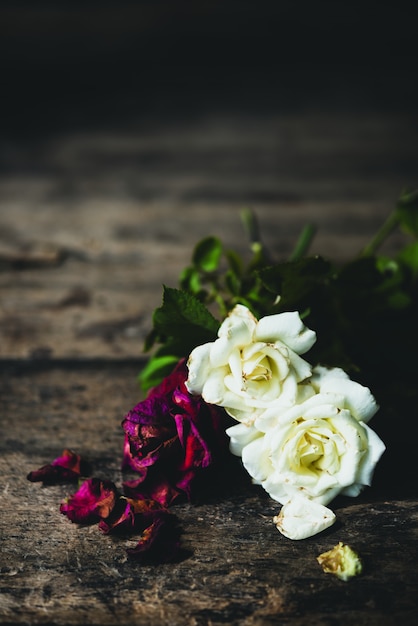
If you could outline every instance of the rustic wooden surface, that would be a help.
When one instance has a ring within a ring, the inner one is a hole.
[[[377,31],[387,53],[372,67],[362,62],[369,31],[364,25],[356,42],[358,63],[348,76],[331,58],[345,22],[349,33],[358,21],[355,13],[338,18],[330,41],[325,22],[311,30],[311,8],[299,31],[311,46],[308,55],[293,47],[297,64],[288,71],[270,55],[278,44],[283,55],[294,36],[281,28],[279,42],[267,28],[276,2],[254,26],[257,38],[246,40],[252,26],[248,6],[240,15],[235,42],[244,55],[236,82],[236,64],[227,67],[217,79],[231,35],[207,2],[193,9],[193,28],[200,24],[201,41],[183,21],[180,40],[172,33],[169,3],[120,3],[122,14],[138,26],[125,32],[109,8],[97,20],[93,1],[88,18],[74,35],[78,9],[66,4],[62,39],[51,27],[60,13],[34,10],[24,19],[11,3],[3,16],[1,45],[13,60],[3,76],[18,78],[5,99],[8,114],[1,118],[0,169],[0,624],[58,625],[212,625],[412,625],[418,622],[418,498],[413,472],[415,429],[390,439],[392,423],[403,424],[403,415],[377,415],[373,425],[389,445],[373,486],[356,499],[340,498],[333,504],[339,522],[325,533],[299,543],[281,537],[271,521],[278,507],[256,487],[240,482],[195,505],[184,504],[173,506],[183,529],[184,559],[171,565],[142,566],[127,560],[125,550],[132,542],[101,535],[96,526],[81,529],[59,513],[59,502],[74,489],[67,486],[44,487],[27,481],[26,473],[51,461],[69,446],[91,461],[95,475],[121,483],[122,417],[140,398],[136,376],[145,361],[141,350],[154,308],[160,304],[163,283],[176,287],[178,274],[189,261],[195,242],[211,233],[243,253],[248,247],[238,214],[243,207],[255,209],[263,238],[276,259],[286,258],[306,221],[316,224],[318,231],[311,250],[340,261],[351,257],[364,246],[391,209],[404,186],[417,186],[418,122],[403,42],[413,42],[412,21],[403,22],[402,38],[387,15],[386,28]],[[364,573],[347,584],[323,573],[315,558],[341,541],[349,543],[364,559]],[[210,31],[217,28],[218,64],[202,70],[196,91],[209,81],[203,94],[186,88],[197,69],[181,65],[192,49],[205,50],[205,62],[213,56]],[[169,11],[163,30],[168,43],[157,51],[159,63],[136,75],[137,62],[152,44],[152,34]],[[315,43],[331,61],[322,74],[308,59]],[[109,85],[108,68],[124,59],[119,85]],[[147,86],[132,99],[122,84],[131,78]],[[179,40],[184,45],[175,72],[168,62]],[[95,71],[105,86],[94,95],[90,82]],[[288,3],[283,15],[299,24],[299,13]],[[254,63],[251,54],[266,42],[268,54]],[[386,248],[394,252],[402,243],[396,234]],[[412,420],[418,416],[406,397],[404,405]],[[392,58],[395,48],[402,59],[400,73]],[[236,16],[231,2],[222,18]],[[340,59],[352,61],[349,48]],[[363,18],[373,15],[367,2]]]

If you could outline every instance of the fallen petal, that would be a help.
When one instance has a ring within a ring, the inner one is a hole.
[[[340,542],[335,547],[317,557],[318,562],[322,567],[324,572],[334,574],[341,580],[346,581],[362,572],[362,564],[360,559],[356,552],[349,546]]]
[[[81,486],[77,492],[68,498],[61,504],[60,511],[69,518],[72,522],[86,524],[95,523],[108,517],[113,509],[116,501],[117,493],[116,487],[112,481],[92,478],[85,481]]]
[[[171,485],[167,477],[162,473],[154,472],[150,471],[146,476],[146,479],[142,478],[126,481],[123,484],[123,491],[126,496],[137,500],[144,499],[155,500],[163,506],[168,506],[183,495],[181,492]]]
[[[113,510],[107,519],[102,519],[99,524],[99,529],[105,534],[113,533],[124,534],[130,534],[138,530],[142,531],[158,512],[162,511],[162,506],[157,502],[153,500],[138,500],[122,497],[121,496],[117,502]]]
[[[86,475],[89,469],[85,461],[83,461],[79,455],[68,449],[64,449],[60,457],[55,459],[49,464],[43,466],[37,470],[32,471],[27,475],[27,479],[32,482],[43,482],[44,485],[51,485],[68,482],[77,482],[81,475]]]
[[[335,521],[336,517],[333,511],[322,505],[307,498],[301,497],[295,497],[283,506],[278,516],[273,517],[273,521],[280,532],[289,539],[298,540],[308,538],[321,532],[332,525]]]
[[[133,508],[128,500],[124,498],[119,498],[119,499],[111,513],[107,519],[101,519],[99,523],[99,528],[104,534],[108,534],[112,532],[118,532],[129,533],[134,531],[135,525],[135,516]]]
[[[154,514],[152,523],[143,531],[141,538],[136,547],[131,549],[127,549],[127,554],[131,558],[144,563],[164,563],[172,561],[176,559],[180,550],[180,537],[181,531],[178,525],[177,517],[172,514],[165,511],[161,511]]]

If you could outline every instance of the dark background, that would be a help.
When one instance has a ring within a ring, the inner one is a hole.
[[[265,111],[350,110],[416,111],[417,102],[415,23],[410,12],[399,3],[338,3],[330,1],[300,2],[276,0],[260,1],[157,0],[112,2],[87,0],[82,2],[3,2],[0,11],[0,57],[2,64],[2,102],[1,131],[15,136],[91,127],[112,127],[134,122],[144,115],[165,119],[177,116],[189,117],[207,110],[261,114]]]

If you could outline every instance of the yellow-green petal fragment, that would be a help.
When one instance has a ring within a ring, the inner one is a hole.
[[[336,575],[340,580],[347,581],[351,578],[362,573],[362,563],[357,553],[349,546],[340,542],[330,550],[321,554],[317,558],[318,563],[321,565],[324,572]]]

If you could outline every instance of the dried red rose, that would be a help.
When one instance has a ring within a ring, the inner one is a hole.
[[[117,491],[116,487],[112,481],[92,478],[85,481],[81,486],[77,492],[68,498],[61,504],[60,511],[68,517],[73,522],[84,524],[96,523],[101,519],[107,518],[112,511],[115,505],[117,497]]]
[[[192,492],[192,485],[198,473],[212,465],[218,456],[228,449],[228,441],[223,427],[224,413],[222,408],[206,404],[200,397],[190,395],[185,386],[188,373],[185,360],[181,360],[172,373],[157,386],[151,390],[146,399],[135,406],[125,417],[122,423],[125,433],[125,443],[122,469],[131,469],[139,474],[138,479],[124,483],[125,492],[136,498],[142,497],[155,500],[167,506],[182,494],[190,499]]]
[[[44,485],[50,485],[68,482],[77,482],[83,473],[85,476],[89,470],[87,465],[78,454],[68,449],[64,449],[61,456],[55,459],[50,463],[36,470],[32,471],[27,475],[27,479],[32,482],[43,482]]]

